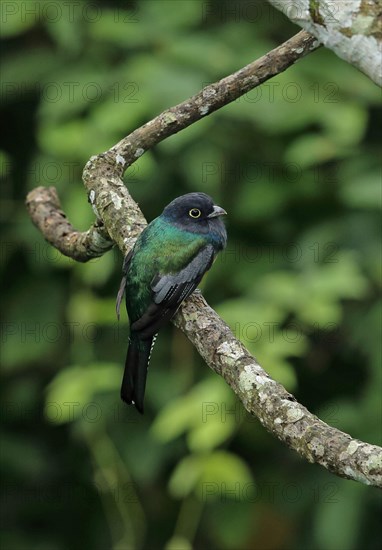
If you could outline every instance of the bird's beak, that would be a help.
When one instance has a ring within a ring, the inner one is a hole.
[[[213,207],[213,211],[206,217],[211,218],[213,218],[218,217],[223,215],[227,215],[227,212],[222,208],[220,206],[214,205]]]

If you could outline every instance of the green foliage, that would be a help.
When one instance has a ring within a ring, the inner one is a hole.
[[[236,484],[243,486],[252,482],[252,477],[249,469],[246,465],[237,455],[224,451],[215,451],[211,453],[188,456],[179,462],[169,482],[169,489],[171,494],[176,498],[183,498],[189,495],[192,490],[194,490],[199,499],[203,501],[206,499],[206,495],[210,493],[216,498],[220,498],[221,494],[217,488],[224,486],[232,487]],[[230,494],[231,498],[235,498],[235,493]]]
[[[153,423],[152,432],[157,439],[163,443],[170,441],[186,432],[189,450],[195,453],[212,451],[216,447],[226,441],[235,431],[236,427],[235,418],[230,416],[222,420],[218,404],[224,403],[226,407],[230,408],[234,406],[234,399],[232,393],[223,380],[217,381],[213,378],[207,378],[195,386],[194,386],[187,396],[182,396],[172,401],[162,409]]]
[[[53,250],[30,224],[23,201],[28,190],[38,185],[55,185],[70,220],[79,230],[86,230],[94,218],[81,183],[82,168],[90,156],[109,148],[126,134],[168,108],[255,59],[297,31],[265,2],[204,2],[184,0],[175,9],[173,0],[73,3],[39,2],[7,2],[1,31],[4,41],[2,71],[5,130],[1,148],[3,245],[1,273],[6,289],[3,300],[2,363],[3,443],[0,456],[6,481],[4,490],[7,520],[2,541],[5,549],[116,548],[290,548],[333,549],[378,547],[377,498],[375,491],[337,478],[315,466],[306,464],[266,433],[245,411],[225,382],[208,370],[183,336],[172,327],[161,333],[152,356],[148,380],[146,415],[141,417],[118,401],[128,328],[124,311],[118,325],[113,302],[119,285],[122,260],[116,250],[88,264],[76,264]],[[228,210],[228,246],[202,284],[206,297],[266,370],[322,419],[362,440],[380,443],[380,289],[381,271],[379,210],[381,206],[379,152],[380,90],[363,75],[322,48],[269,82],[147,152],[125,173],[125,181],[149,221],[173,198],[188,191],[206,191]]]
[[[72,422],[80,419],[82,414],[83,419],[92,422],[93,418],[97,418],[97,410],[93,411],[93,415],[88,418],[84,415],[84,411],[89,405],[89,410],[98,392],[118,391],[118,385],[116,382],[120,370],[119,365],[98,363],[95,365],[89,365],[85,368],[80,366],[72,366],[68,367],[57,375],[48,387],[45,404],[45,415],[52,423],[61,423]],[[63,407],[64,403],[68,406]],[[55,413],[59,410],[59,414]]]

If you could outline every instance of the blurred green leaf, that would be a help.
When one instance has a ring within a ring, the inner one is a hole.
[[[232,435],[236,428],[235,416],[223,413],[220,418],[217,416],[212,419],[208,418],[205,422],[195,427],[190,431],[187,439],[190,450],[194,452],[199,452],[211,450],[220,444],[223,443]]]
[[[204,501],[207,495],[214,498],[220,498],[223,490],[231,498],[235,498],[235,489],[254,483],[248,466],[238,456],[226,451],[214,451],[213,453],[204,455],[191,455],[180,461],[171,478],[169,484],[170,493],[176,498],[183,498],[193,491],[200,500]]]
[[[102,409],[99,404],[93,399],[98,392],[118,391],[120,382],[120,376],[121,372],[120,365],[104,363],[97,363],[96,365],[80,366],[71,366],[58,373],[48,387],[45,403],[45,413],[46,417],[50,422],[59,424],[70,422],[82,418],[90,423],[94,422],[102,417]]]
[[[341,197],[345,204],[355,208],[380,209],[382,201],[381,178],[382,175],[380,171],[368,173],[362,175],[359,179],[348,182],[343,186],[340,193]]]
[[[329,137],[315,134],[305,134],[303,138],[298,138],[290,144],[285,154],[285,158],[287,162],[296,163],[303,169],[308,168],[317,164],[324,163],[339,157],[347,156],[351,154],[352,150],[344,146],[339,142]]]
[[[165,547],[165,550],[192,550],[192,545],[189,540],[188,540],[183,537],[177,536],[173,536],[168,542]]]
[[[363,507],[362,502],[366,488],[360,484],[352,483],[343,486],[340,495],[338,495],[334,484],[334,493],[333,500],[329,504],[323,503],[319,507],[315,523],[313,535],[316,543],[318,547],[324,547],[330,550],[342,550],[346,548],[350,550],[355,550],[358,546],[356,534]],[[338,525],[346,525],[347,529],[339,529]]]
[[[24,32],[35,25],[38,20],[38,14],[41,13],[41,9],[43,5],[43,2],[37,0],[34,4],[33,9],[27,11],[25,3],[21,0],[15,0],[4,4],[2,10],[2,21],[0,34],[1,38],[6,38],[15,36]]]
[[[191,451],[203,451],[212,449],[226,440],[235,430],[235,419],[225,412],[233,407],[234,396],[225,382],[216,376],[212,378],[207,378],[193,387],[189,393],[172,401],[160,411],[152,427],[152,434],[161,441],[168,442],[184,433],[188,433],[187,440]]]

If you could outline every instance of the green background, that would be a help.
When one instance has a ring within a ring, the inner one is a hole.
[[[86,230],[94,219],[80,177],[88,157],[111,147],[125,135],[164,110],[264,54],[299,30],[265,2],[242,1],[222,2],[147,0],[140,2],[2,2],[2,135],[1,139],[3,236],[1,249],[3,292],[1,412],[2,416],[2,541],[4,550],[123,549],[301,549],[352,550],[379,547],[378,490],[338,478],[319,467],[307,463],[266,432],[243,408],[223,380],[210,371],[181,332],[170,326],[162,331],[152,357],[143,418],[118,400],[128,329],[125,311],[118,326],[113,308],[121,274],[122,259],[117,249],[87,264],[77,264],[54,251],[31,224],[23,202],[28,191],[38,185],[56,185],[67,217],[77,229]],[[124,176],[130,191],[149,221],[173,198],[189,191],[205,191],[227,210],[228,246],[201,285],[208,300],[269,373],[323,420],[363,441],[380,444],[380,271],[379,214],[381,194],[380,154],[381,91],[369,79],[325,49],[318,50],[266,84],[147,152]]]

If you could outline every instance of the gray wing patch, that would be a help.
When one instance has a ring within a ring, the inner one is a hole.
[[[153,301],[142,316],[131,325],[131,330],[139,332],[141,339],[152,337],[161,327],[173,317],[180,305],[196,288],[206,271],[211,267],[214,257],[214,250],[212,245],[208,245],[202,248],[188,265],[177,273],[164,275],[160,274],[154,277],[151,286],[153,293]]]
[[[202,275],[208,270],[212,263],[214,255],[214,250],[211,244],[200,250],[200,251],[188,265],[176,274],[172,274],[160,275],[155,278],[152,283],[152,289],[154,293],[154,302],[158,304],[165,302],[171,301],[175,293],[178,293],[178,297],[177,302],[179,303],[187,297],[192,287],[195,288],[194,283],[195,281],[199,282]],[[179,295],[178,291],[180,284],[183,287]]]

